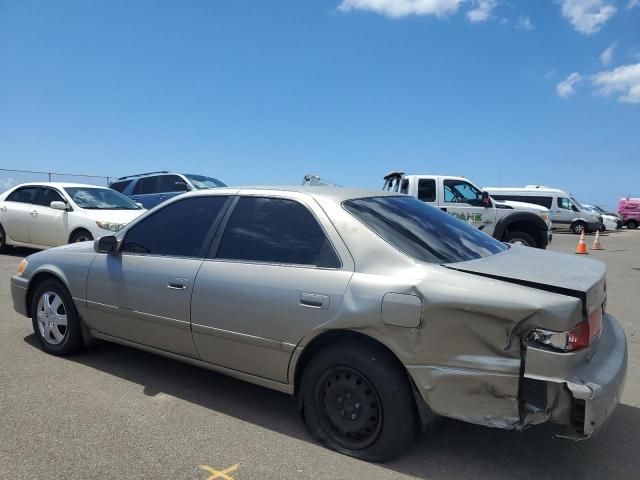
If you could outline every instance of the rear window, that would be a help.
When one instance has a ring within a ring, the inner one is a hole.
[[[343,203],[344,208],[386,241],[405,254],[418,260],[430,263],[451,263],[472,260],[492,255],[507,250],[507,246],[475,228],[438,209],[432,207],[413,197],[397,196],[385,196],[350,200]]]

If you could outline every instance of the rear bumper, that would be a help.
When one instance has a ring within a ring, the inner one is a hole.
[[[11,281],[11,294],[13,302],[13,306],[15,311],[25,316],[28,316],[26,302],[28,282],[28,279],[25,279],[19,276],[12,276]]]
[[[609,315],[603,317],[603,330],[597,346],[568,354],[547,351],[532,347],[527,347],[524,378],[544,381],[553,386],[548,389],[547,407],[550,420],[566,427],[564,436],[575,438],[587,438],[600,429],[619,403],[623,390],[626,376],[628,356],[626,339],[623,329],[615,319]],[[567,409],[560,409],[557,405],[568,405]]]

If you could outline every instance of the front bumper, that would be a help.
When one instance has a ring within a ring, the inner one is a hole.
[[[590,436],[602,426],[620,401],[626,376],[628,356],[626,339],[623,329],[611,315],[605,315],[603,319],[603,330],[597,344],[574,353],[560,353],[527,346],[524,378],[547,382],[548,387],[547,392],[546,412],[550,421],[566,426],[566,435],[575,438],[585,438]]]
[[[599,222],[591,222],[587,223],[587,232],[585,233],[594,233],[598,230],[600,229],[600,228],[603,224]]]
[[[28,316],[26,301],[27,295],[28,280],[20,276],[15,275],[11,277],[11,294],[13,302],[13,306],[15,311],[25,316]]]

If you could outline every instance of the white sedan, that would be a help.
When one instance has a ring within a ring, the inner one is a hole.
[[[118,231],[125,225],[146,211],[146,210],[123,195],[109,188],[91,185],[67,183],[40,182],[19,185],[5,192],[0,195],[0,251],[6,250],[7,246],[20,246],[41,249],[69,243],[92,240]]]

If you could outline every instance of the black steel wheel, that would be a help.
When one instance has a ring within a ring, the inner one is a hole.
[[[304,369],[298,394],[302,396],[301,400],[303,417],[310,434],[319,442],[338,452],[364,460],[381,462],[397,457],[408,449],[420,423],[412,388],[406,370],[394,355],[385,348],[368,340],[346,340],[324,347],[316,352]]]
[[[325,429],[336,443],[348,449],[360,449],[368,447],[376,440],[380,432],[382,424],[382,415],[380,399],[376,390],[365,376],[353,369],[346,367],[335,367],[327,369],[316,385],[316,401],[320,409],[319,418]]]

